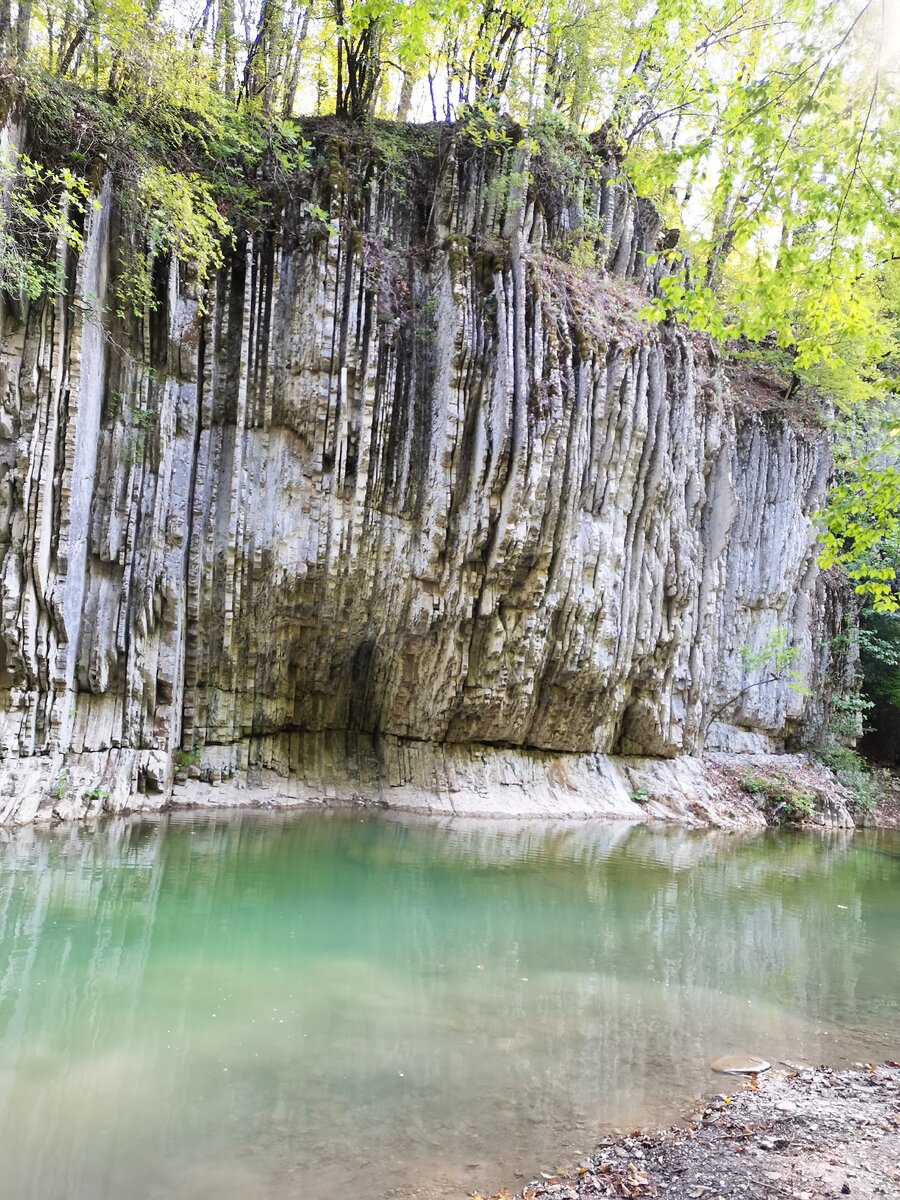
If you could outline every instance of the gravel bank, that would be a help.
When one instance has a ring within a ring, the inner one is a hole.
[[[821,1200],[851,1195],[857,1200],[900,1199],[900,1066],[894,1064],[839,1071],[823,1068],[774,1071],[760,1078],[757,1089],[722,1076],[724,1091],[686,1126],[606,1140],[570,1174],[535,1179],[518,1194],[524,1200],[555,1196],[556,1200],[604,1197],[661,1197],[670,1200]],[[509,1200],[511,1193],[502,1190],[493,1200]]]

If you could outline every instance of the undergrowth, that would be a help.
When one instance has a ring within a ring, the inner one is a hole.
[[[150,273],[154,258],[168,253],[189,264],[200,280],[223,262],[224,248],[242,228],[259,228],[275,215],[286,179],[307,164],[309,145],[296,123],[274,120],[250,103],[238,107],[209,90],[200,101],[170,86],[153,94],[123,91],[110,95],[59,77],[31,60],[0,74],[0,100],[27,117],[28,138],[21,150],[7,149],[0,163],[0,184],[13,192],[16,200],[0,227],[3,268],[2,287],[32,299],[58,290],[59,240],[78,250],[90,194],[97,192],[106,173],[113,179],[118,207],[128,218],[131,245],[118,270],[115,301],[119,316],[140,315],[155,305]]]
[[[817,757],[833,774],[839,783],[850,792],[852,799],[852,806],[855,811],[861,813],[869,813],[876,807],[880,794],[877,778],[869,765],[860,753],[850,747],[834,744],[817,752]]]
[[[783,775],[772,778],[744,771],[737,777],[737,781],[742,790],[755,797],[766,811],[770,820],[775,824],[798,823],[809,820],[815,815],[815,796],[790,785]]]

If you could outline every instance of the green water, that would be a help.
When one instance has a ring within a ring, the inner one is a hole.
[[[280,1200],[462,1195],[577,1160],[605,1129],[675,1120],[698,1094],[722,1088],[707,1064],[727,1051],[827,1062],[900,1056],[900,837],[884,834],[755,837],[597,825],[444,824],[382,816],[247,813],[8,834],[0,852],[0,1191],[17,1200]]]

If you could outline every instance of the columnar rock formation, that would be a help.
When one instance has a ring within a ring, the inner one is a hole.
[[[81,255],[64,251],[67,289],[54,303],[4,304],[0,329],[0,819],[164,804],[177,772],[187,798],[266,785],[244,799],[358,794],[364,798],[482,796],[484,811],[547,806],[576,811],[636,810],[616,756],[669,759],[707,749],[776,750],[815,732],[838,609],[816,567],[811,516],[821,504],[830,463],[826,436],[736,397],[705,338],[639,317],[660,266],[646,262],[663,237],[659,217],[609,171],[579,193],[516,149],[486,152],[449,129],[410,129],[389,146],[329,123],[314,126],[311,170],[291,183],[275,228],[240,237],[206,292],[175,261],[155,269],[156,309],[137,322],[114,315],[126,226],[108,177],[89,216]],[[745,659],[782,632],[796,650],[798,678],[756,686]]]

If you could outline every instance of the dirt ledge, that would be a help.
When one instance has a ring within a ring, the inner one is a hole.
[[[521,1191],[521,1200],[554,1197],[558,1200],[604,1197],[659,1197],[671,1200],[820,1200],[849,1196],[862,1200],[900,1197],[900,1066],[894,1064],[839,1071],[826,1068],[779,1071],[760,1078],[758,1091],[738,1082],[735,1094],[718,1096],[686,1126],[605,1140],[572,1174],[536,1179]],[[493,1200],[510,1200],[510,1192],[503,1190]]]

